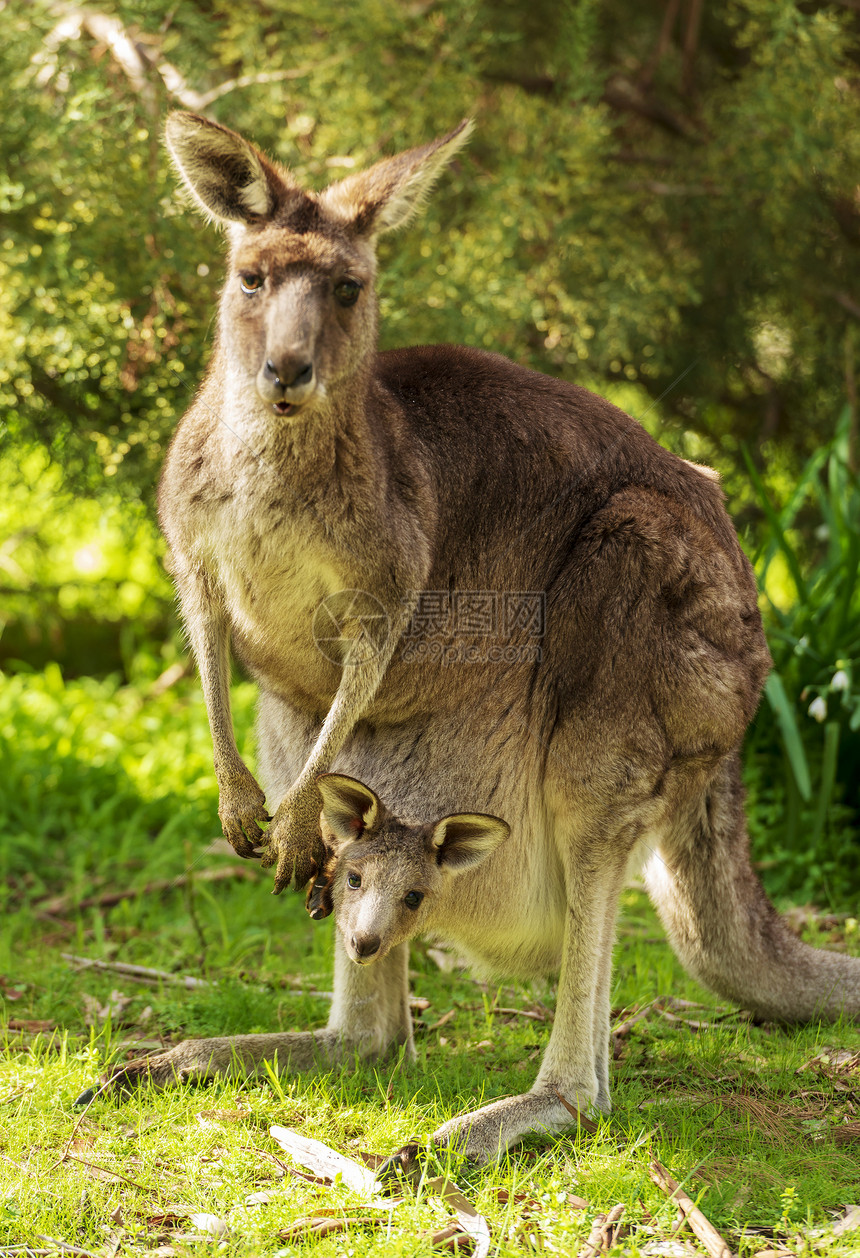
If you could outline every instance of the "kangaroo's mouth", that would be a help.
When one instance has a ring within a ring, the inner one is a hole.
[[[277,376],[273,378],[270,370],[264,369],[258,373],[255,381],[256,391],[260,399],[271,407],[275,414],[285,417],[292,417],[312,401],[315,395],[322,394],[324,390],[311,370],[308,378],[300,384],[295,383],[285,386]]]

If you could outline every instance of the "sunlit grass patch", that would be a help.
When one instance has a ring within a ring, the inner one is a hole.
[[[293,1128],[353,1157],[387,1155],[408,1140],[424,1141],[443,1121],[478,1104],[531,1087],[552,1027],[554,984],[479,984],[467,972],[442,973],[424,944],[412,949],[412,973],[418,1058],[412,1065],[392,1059],[341,1072],[259,1077],[156,1092],[146,1087],[121,1102],[100,1097],[83,1113],[73,1102],[108,1065],[185,1037],[323,1026],[332,984],[331,922],[311,923],[298,896],[271,897],[267,876],[215,846],[217,804],[205,716],[194,682],[182,682],[158,698],[108,682],[65,682],[53,673],[13,681],[0,691],[0,727],[6,776],[0,779],[0,823],[7,874],[0,982],[4,1035],[0,1057],[0,1244],[49,1248],[45,1235],[94,1253],[190,1253],[220,1243],[227,1254],[268,1254],[306,1247],[321,1255],[430,1254],[429,1238],[452,1214],[433,1194],[408,1195],[385,1216],[360,1225],[369,1208],[344,1186],[303,1179],[268,1132],[272,1124]],[[802,1253],[804,1229],[823,1226],[859,1194],[857,1097],[860,1033],[853,1027],[761,1028],[698,987],[678,964],[642,891],[624,892],[614,983],[613,1113],[594,1133],[575,1132],[548,1142],[534,1135],[491,1167],[472,1168],[443,1152],[433,1170],[452,1176],[492,1228],[492,1253],[579,1252],[597,1215],[623,1203],[618,1248],[635,1256],[671,1236],[677,1212],[648,1174],[656,1155],[738,1252],[752,1253],[781,1237]],[[860,936],[849,918],[806,914],[801,923],[810,942],[860,953]],[[297,1221],[326,1211],[346,1230],[286,1239]],[[235,693],[240,739],[247,748],[254,694],[243,685]],[[191,1217],[210,1216],[227,1228],[220,1242],[183,1239],[202,1233]],[[826,1251],[841,1258],[856,1251],[848,1234]],[[159,973],[144,983],[127,967],[148,966]]]

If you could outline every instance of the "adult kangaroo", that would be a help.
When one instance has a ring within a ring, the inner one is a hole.
[[[159,508],[210,718],[224,830],[238,853],[276,866],[275,889],[307,883],[322,858],[316,776],[332,770],[366,781],[398,816],[424,818],[464,811],[504,817],[512,833],[477,869],[464,871],[441,892],[433,929],[488,969],[518,976],[560,972],[555,1023],[534,1087],[447,1123],[436,1135],[480,1161],[535,1131],[555,1132],[571,1123],[563,1102],[609,1108],[608,1033],[611,959],[617,898],[633,848],[645,852],[647,883],[678,955],[697,979],[763,1017],[791,1021],[860,1012],[860,961],[805,947],[781,924],[750,866],[737,752],[769,666],[751,569],[739,547],[714,475],[665,452],[633,419],[590,392],[473,348],[440,345],[377,353],[375,239],[408,221],[467,137],[470,125],[313,193],[233,131],[182,111],[167,120],[167,144],[188,191],[207,215],[228,228],[229,260],[211,366],[168,451]],[[372,966],[356,966],[337,935],[333,1013],[325,1031],[189,1042],[123,1071],[122,1082],[145,1073],[154,1082],[254,1067],[277,1050],[281,1067],[296,1069],[411,1046],[405,941]],[[259,769],[267,797],[237,753],[228,705],[230,643],[259,684]],[[430,650],[455,613],[457,639]],[[487,650],[493,610],[505,650]],[[542,622],[530,618],[539,595]]]

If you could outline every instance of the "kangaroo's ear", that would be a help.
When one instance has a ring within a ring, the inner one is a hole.
[[[423,206],[439,174],[468,140],[473,128],[473,120],[467,119],[447,135],[428,144],[379,162],[367,170],[350,176],[328,188],[320,198],[322,206],[336,217],[346,220],[360,235],[373,235],[405,225]]]
[[[208,218],[223,222],[260,222],[270,217],[283,194],[294,190],[253,145],[231,130],[191,112],[175,111],[168,116],[165,128],[165,140],[174,164],[192,198]]]
[[[477,866],[497,849],[500,844],[509,836],[510,828],[506,822],[494,816],[479,814],[457,814],[442,819],[434,825],[431,835],[431,844],[436,850],[438,863],[453,873],[459,873]]]
[[[382,805],[374,792],[358,780],[342,775],[328,773],[317,776],[316,783],[323,801],[320,819],[324,842],[330,841],[339,846],[360,839],[365,832],[373,828],[380,816]]]

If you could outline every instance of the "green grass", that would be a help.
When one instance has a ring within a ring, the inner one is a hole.
[[[281,1170],[270,1124],[293,1127],[348,1154],[386,1154],[411,1137],[424,1138],[446,1118],[478,1103],[530,1087],[548,1037],[548,1024],[493,1011],[495,1006],[552,1012],[553,988],[479,984],[465,973],[441,974],[421,944],[413,948],[413,992],[431,1003],[419,1016],[417,1064],[360,1066],[354,1072],[220,1082],[206,1088],[141,1093],[121,1104],[98,1098],[83,1116],[73,1101],[106,1065],[140,1052],[135,1041],[323,1025],[331,983],[330,922],[313,924],[296,896],[270,897],[268,876],[207,882],[201,875],[240,864],[209,847],[219,832],[206,719],[195,682],[184,683],[156,698],[109,681],[64,683],[55,669],[45,674],[4,679],[0,688],[0,840],[4,878],[0,979],[5,1045],[0,1064],[0,1244],[50,1249],[45,1235],[94,1253],[201,1252],[188,1216],[207,1212],[229,1223],[226,1254],[271,1254],[304,1246],[319,1255],[430,1254],[426,1236],[450,1217],[450,1208],[422,1192],[393,1207],[389,1224],[288,1243],[279,1234],[298,1217],[323,1209],[368,1216],[347,1187],[314,1185]],[[596,1136],[574,1135],[549,1143],[534,1138],[492,1168],[452,1167],[464,1192],[491,1223],[494,1254],[578,1251],[596,1213],[623,1201],[630,1232],[616,1249],[636,1256],[673,1229],[676,1211],[648,1176],[649,1157],[657,1156],[740,1253],[778,1247],[768,1228],[798,1254],[814,1252],[802,1236],[860,1197],[860,1070],[814,1059],[828,1049],[860,1053],[860,1031],[846,1026],[784,1030],[753,1025],[689,981],[668,948],[644,895],[626,891],[612,1000],[620,1014],[660,996],[702,1001],[702,1009],[653,1010],[619,1041],[613,1076],[615,1109]],[[145,986],[117,974],[74,970],[63,952],[209,978],[218,986],[188,991],[175,985]],[[75,908],[81,899],[191,873],[191,883],[101,907]],[[810,941],[860,952],[860,931],[852,919],[812,923]],[[246,753],[253,699],[250,686],[235,692],[236,721]],[[858,1232],[826,1247],[839,1258],[860,1252]],[[116,991],[125,997],[119,1016],[101,1016]],[[246,1198],[263,1190],[269,1200],[246,1207]]]

